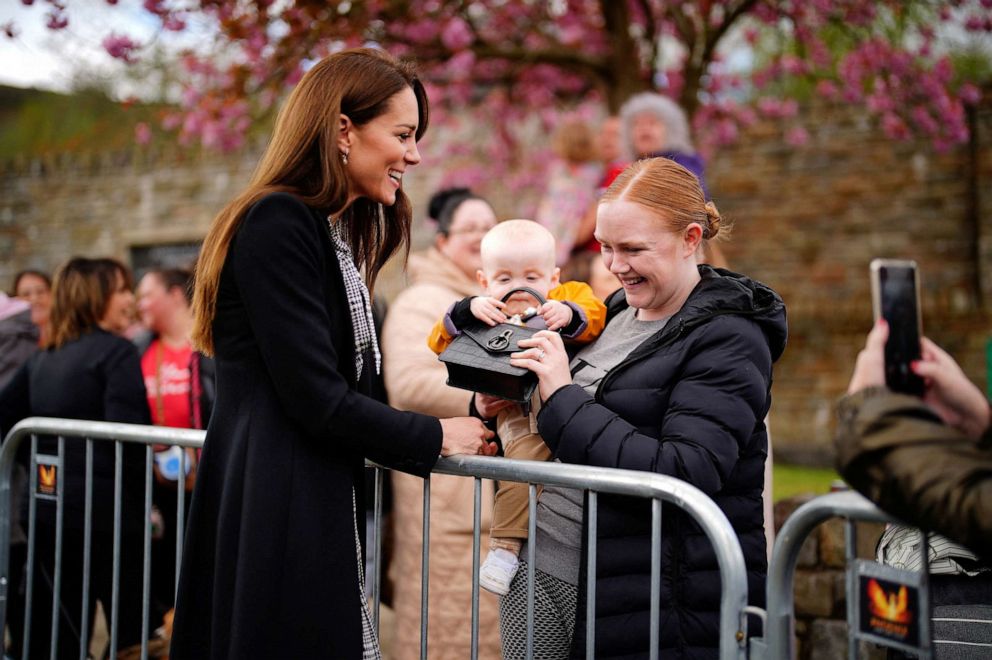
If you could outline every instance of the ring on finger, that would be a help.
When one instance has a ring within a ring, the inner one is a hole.
[[[546,354],[544,350],[539,348],[538,350],[537,359],[538,361],[542,361]]]

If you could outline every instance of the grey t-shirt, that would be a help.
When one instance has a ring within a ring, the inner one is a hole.
[[[547,486],[540,495],[537,506],[536,539],[536,569],[576,586],[579,578],[583,495],[581,490]],[[670,317],[653,321],[639,321],[633,308],[628,308],[614,317],[597,340],[579,351],[570,364],[574,383],[584,388],[593,397],[601,381],[609,372],[647,339],[663,329]],[[526,558],[526,548],[520,556]]]

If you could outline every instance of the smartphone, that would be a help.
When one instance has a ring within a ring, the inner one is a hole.
[[[885,318],[889,327],[889,335],[884,352],[886,384],[892,391],[922,396],[924,389],[923,380],[910,369],[911,362],[919,360],[921,355],[922,324],[920,315],[918,270],[915,261],[905,260],[875,259],[870,264],[874,319]]]

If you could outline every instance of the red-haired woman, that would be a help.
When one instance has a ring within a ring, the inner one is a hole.
[[[601,336],[570,360],[558,334],[542,331],[519,345],[529,347],[512,361],[537,373],[543,405],[537,426],[554,456],[565,463],[649,471],[677,477],[704,491],[722,509],[738,534],[747,564],[751,605],[763,605],[766,560],[762,491],[767,435],[764,420],[770,406],[772,365],[784,349],[787,334],[784,303],[773,290],[742,275],[698,263],[699,244],[726,234],[727,227],[691,172],[668,158],[638,160],[617,178],[599,201],[596,230],[605,264],[623,286],[607,300],[607,325]],[[646,501],[603,495],[599,501],[597,560],[592,575],[583,575],[582,492],[548,486],[541,492],[537,510],[536,566],[521,568],[500,606],[505,658],[520,658],[525,639],[526,573],[534,569],[538,591],[537,629],[546,631],[534,653],[543,658],[585,657],[585,625],[594,625],[596,658],[643,658],[650,654],[651,514]],[[718,636],[720,582],[714,550],[698,527],[683,512],[664,506],[659,647],[664,658],[716,658],[721,641]],[[596,621],[585,622],[583,582],[596,579]]]

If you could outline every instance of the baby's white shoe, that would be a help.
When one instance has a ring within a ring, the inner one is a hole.
[[[479,583],[482,588],[498,595],[504,595],[508,593],[511,582],[518,569],[519,563],[518,558],[511,552],[501,548],[497,548],[490,551],[480,569]]]

